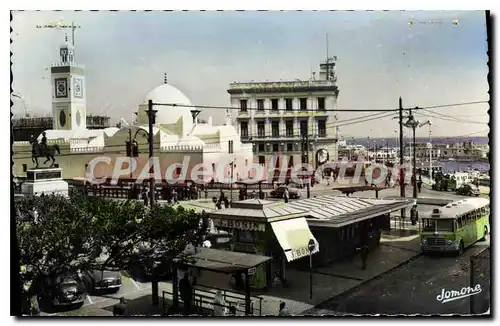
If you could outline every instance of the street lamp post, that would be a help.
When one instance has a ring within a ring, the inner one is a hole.
[[[413,156],[412,167],[413,189],[413,198],[416,199],[418,194],[417,189],[416,167],[416,148],[415,144],[416,136],[416,129],[420,124],[414,117],[411,111],[411,109],[409,113],[409,117],[405,125],[405,126],[411,128],[413,132]]]
[[[233,196],[233,192],[234,176],[234,169],[236,166],[234,160],[230,163],[231,167],[231,179],[230,196],[231,200],[230,202],[232,207]],[[260,197],[260,194],[259,195]]]
[[[154,154],[153,141],[154,140],[153,135],[153,124],[155,124],[156,110],[153,110],[153,101],[149,99],[148,104],[148,110],[147,110],[149,130],[148,138],[149,146],[149,164],[152,164],[152,159]],[[159,305],[159,300],[158,296],[159,290],[158,281],[154,273],[154,269],[153,269],[152,292],[152,303],[155,307]],[[150,203],[151,213],[153,210],[155,199],[155,188],[154,167],[154,163],[152,166],[153,176],[150,175]]]
[[[316,245],[314,240],[312,239],[310,239],[308,244],[310,263],[310,299],[312,299],[313,293],[313,277],[312,260],[312,254],[314,250]]]

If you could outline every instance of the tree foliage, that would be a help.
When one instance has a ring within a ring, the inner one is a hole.
[[[146,207],[138,201],[119,201],[91,198],[80,193],[70,199],[60,196],[47,196],[24,198],[17,202],[17,235],[20,253],[20,265],[25,267],[22,277],[24,282],[40,279],[47,276],[87,269],[126,270],[131,264],[153,259],[164,261],[169,261],[183,251],[187,244],[200,245],[207,230],[207,223],[202,223],[200,215],[191,210],[186,210],[179,206],[175,207],[157,205],[152,208]]]
[[[27,198],[19,201],[16,206],[16,226],[20,264],[23,268],[20,279],[24,283],[28,282],[32,284],[32,290],[36,290],[43,277],[75,272],[79,267],[92,263],[100,253],[93,244],[92,229],[92,219],[90,215],[69,200],[61,196],[53,195]]]

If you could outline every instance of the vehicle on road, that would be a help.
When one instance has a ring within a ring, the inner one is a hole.
[[[95,270],[88,271],[80,272],[80,277],[82,281],[86,286],[87,292],[91,293],[102,292],[107,292],[114,293],[118,292],[122,285],[121,275],[119,271]]]
[[[421,248],[424,253],[433,252],[454,252],[458,255],[462,254],[466,248],[479,240],[483,240],[487,238],[490,232],[490,203],[489,199],[483,198],[468,198],[448,204],[444,207],[438,209],[434,209],[428,218],[423,218],[422,221],[423,228],[421,234]]]
[[[75,309],[81,307],[84,303],[86,293],[84,284],[79,281],[78,276],[68,275],[62,275],[55,277],[49,277],[45,279],[43,288],[38,297],[39,304],[48,308],[74,307]]]
[[[457,189],[456,192],[457,195],[472,196],[476,196],[476,197],[480,195],[480,192],[478,188],[473,186],[470,184],[464,184]]]
[[[288,186],[280,186],[270,192],[269,196],[273,198],[283,198],[286,189],[288,189],[289,195],[290,195],[290,199],[297,199],[301,197],[300,189]]]

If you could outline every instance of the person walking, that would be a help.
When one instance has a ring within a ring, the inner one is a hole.
[[[183,300],[184,306],[184,313],[185,315],[189,315],[191,311],[192,295],[193,288],[192,287],[191,282],[190,282],[188,273],[185,273],[184,276],[179,283],[179,288],[181,299]]]
[[[213,301],[214,316],[227,316],[228,312],[227,308],[226,307],[226,303],[222,295],[222,293],[220,289],[217,291]]]
[[[362,270],[365,270],[367,267],[367,260],[369,248],[367,244],[363,244],[361,248],[361,252],[362,266]]]
[[[288,203],[289,201],[290,195],[288,189],[289,188],[285,188],[283,196],[284,198],[285,203]]]
[[[290,312],[289,311],[286,307],[286,306],[285,302],[281,302],[280,305],[278,316],[291,316]]]
[[[142,197],[144,205],[144,206],[148,206],[148,198],[149,200],[148,192],[147,188],[144,187],[142,193]]]
[[[422,177],[420,174],[417,182],[418,193],[422,192],[421,191],[422,183],[423,185]]]

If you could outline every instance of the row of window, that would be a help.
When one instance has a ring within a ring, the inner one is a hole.
[[[276,143],[272,143],[274,144],[269,145],[272,150],[272,152],[281,152],[280,148],[280,144]],[[287,143],[285,146],[287,152],[294,152],[295,150],[293,144],[294,143]],[[265,144],[262,143],[257,145],[258,152],[267,152],[266,149],[266,144]]]
[[[478,219],[486,215],[489,215],[490,211],[490,208],[488,204],[487,206],[476,209],[461,216],[456,219],[458,229],[466,226],[472,223]]]
[[[326,137],[326,120],[317,120],[318,134],[319,137]],[[272,137],[280,137],[280,128],[279,121],[271,121],[271,133]],[[285,133],[287,137],[294,137],[294,125],[293,121],[285,121]],[[249,138],[249,129],[248,122],[244,121],[240,123],[240,133],[241,137],[245,138]],[[257,122],[257,138],[265,138],[265,122]],[[300,136],[308,134],[308,121],[300,121]]]
[[[471,224],[481,217],[490,213],[490,208],[488,204],[487,206],[477,209],[457,217],[454,222],[452,219],[423,219],[423,231],[427,231],[431,232],[436,230],[443,231],[448,231],[453,232],[461,228]]]
[[[326,111],[325,102],[325,98],[323,97],[316,98],[318,111]],[[307,101],[308,103],[307,98],[299,98],[299,107],[301,111],[308,111]],[[285,98],[285,111],[293,111],[293,98]],[[279,99],[271,99],[271,111],[279,111]],[[248,100],[242,99],[240,102],[240,108],[241,112],[247,112],[248,108]],[[257,99],[257,111],[265,111],[264,104],[264,99]]]

